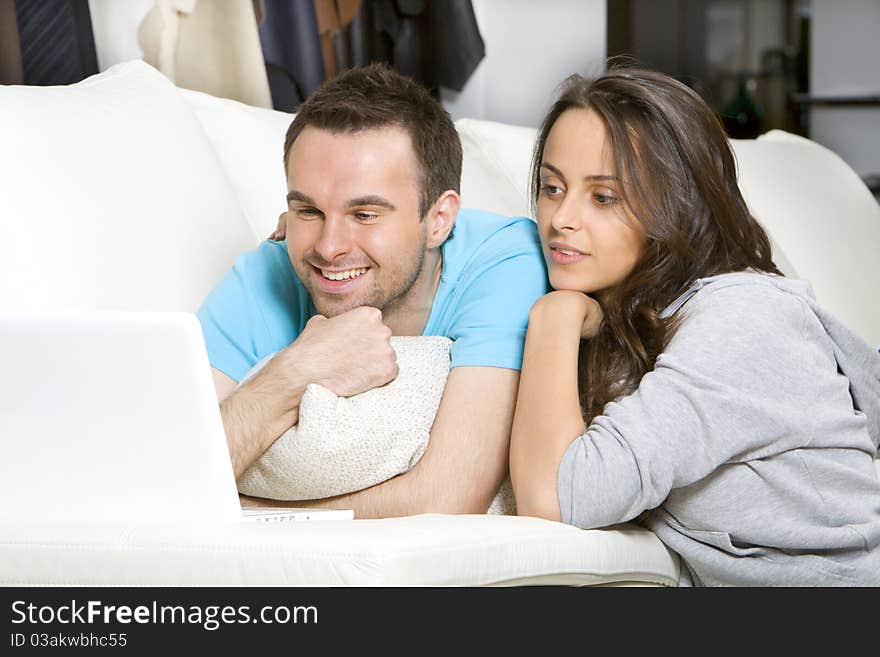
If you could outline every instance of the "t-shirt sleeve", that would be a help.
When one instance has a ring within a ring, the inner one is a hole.
[[[547,274],[536,231],[532,223],[523,222],[493,239],[482,264],[469,274],[467,281],[462,281],[463,289],[458,291],[453,326],[449,336],[454,340],[451,355],[451,367],[468,366],[487,366],[521,370],[524,343],[530,309],[536,300],[548,292]]]
[[[583,528],[601,527],[632,520],[644,511],[661,505],[673,490],[693,485],[725,464],[766,457],[793,447],[810,431],[788,431],[809,416],[810,394],[790,373],[816,357],[803,337],[804,313],[803,303],[786,295],[753,287],[726,287],[697,302],[655,364],[655,369],[644,376],[635,392],[609,404],[564,454],[557,473],[557,490],[562,521]]]
[[[286,324],[295,324],[296,305],[287,302],[296,298],[295,290],[287,289],[292,286],[290,272],[286,271],[286,253],[276,245],[264,242],[258,249],[241,255],[203,302],[197,314],[202,327],[210,364],[239,382],[255,364],[266,355],[286,346],[292,338],[281,334],[291,332]]]

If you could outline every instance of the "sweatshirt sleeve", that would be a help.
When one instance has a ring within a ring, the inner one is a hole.
[[[709,285],[681,311],[688,313],[653,370],[644,376],[635,392],[607,405],[585,432],[570,445],[559,464],[557,487],[562,521],[584,528],[600,527],[631,520],[644,511],[659,506],[673,489],[692,485],[726,463],[762,458],[797,446],[811,431],[802,425],[809,417],[810,383],[798,374],[805,363],[817,361],[816,345],[804,340],[805,304],[801,299],[768,286],[743,284],[712,289]]]

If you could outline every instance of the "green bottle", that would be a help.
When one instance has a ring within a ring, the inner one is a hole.
[[[759,136],[762,132],[764,112],[752,95],[749,89],[750,79],[746,73],[740,73],[738,77],[736,96],[721,110],[722,122],[727,132],[729,137],[737,139],[750,139]]]

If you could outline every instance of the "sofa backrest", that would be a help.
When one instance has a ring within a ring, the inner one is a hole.
[[[836,154],[815,142],[783,131],[772,131],[754,140],[733,141],[737,158],[741,189],[752,212],[782,249],[797,275],[810,281],[818,300],[874,345],[880,344],[880,205],[855,172]]]
[[[247,222],[257,240],[264,240],[275,228],[279,214],[285,211],[287,187],[283,167],[283,147],[285,135],[294,115],[289,113],[250,106],[234,100],[219,98],[201,92],[179,89],[180,93],[197,118],[214,149],[216,155],[226,173]]]
[[[772,131],[754,140],[731,140],[737,161],[740,186],[751,211],[769,233],[776,263],[785,274],[811,281],[818,300],[874,346],[880,343],[880,206],[854,171],[834,153],[814,142],[782,131]],[[506,214],[526,214],[528,210],[528,170],[537,130],[466,118],[457,122],[465,154],[462,187],[463,202]]]
[[[146,63],[134,62],[119,65],[70,87],[0,86],[0,309],[59,310],[194,310],[242,250],[253,248],[257,242],[244,219],[225,172],[200,124],[173,84]]]
[[[239,254],[269,235],[286,206],[282,154],[284,134],[293,116],[177,88],[144,62],[127,62],[70,87],[0,87],[0,307],[193,310]],[[777,263],[788,274],[810,279],[819,300],[870,342],[880,345],[880,271],[875,267],[880,247],[880,208],[854,172],[837,156],[815,143],[777,130],[756,140],[734,141],[743,193],[753,212],[770,234]],[[528,171],[535,129],[464,118],[456,123],[464,148],[462,198],[464,205],[515,215],[528,215]]]

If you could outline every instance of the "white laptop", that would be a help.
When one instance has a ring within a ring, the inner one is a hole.
[[[72,521],[190,521],[301,520],[353,518],[351,510],[288,509],[241,510],[200,324],[193,314],[166,312],[61,312],[0,314],[0,522],[21,520]]]

